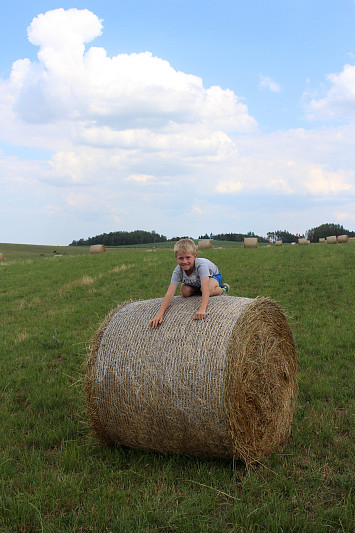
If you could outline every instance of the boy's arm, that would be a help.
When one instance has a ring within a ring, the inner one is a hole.
[[[154,328],[157,328],[159,324],[161,324],[163,320],[163,316],[171,301],[176,291],[177,286],[171,283],[165,295],[159,310],[155,317],[150,321],[150,326]]]
[[[201,304],[199,310],[195,313],[194,318],[196,320],[200,319],[204,319],[206,316],[206,312],[209,299],[210,295],[209,281],[209,277],[208,277],[201,279],[201,294],[202,292]]]

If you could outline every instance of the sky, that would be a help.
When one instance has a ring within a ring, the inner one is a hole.
[[[66,245],[78,239],[116,231],[152,230],[169,238],[186,235],[196,238],[206,234],[253,232],[261,236],[278,229],[300,234],[325,223],[342,224],[346,229],[355,230],[355,0],[90,0],[84,1],[0,0],[0,243]]]

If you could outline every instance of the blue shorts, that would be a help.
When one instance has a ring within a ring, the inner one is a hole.
[[[223,282],[222,278],[222,274],[220,272],[216,275],[212,276],[212,278],[217,280],[219,284],[219,286],[221,286]]]
[[[223,282],[222,279],[222,275],[219,271],[218,274],[213,276],[210,276],[211,279],[216,279],[218,282],[219,286],[221,286]],[[190,286],[194,287],[198,290],[201,290],[201,282],[199,281],[197,286],[197,282],[195,284],[187,285]]]

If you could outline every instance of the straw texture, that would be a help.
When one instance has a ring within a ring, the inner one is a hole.
[[[99,244],[95,245],[91,245],[90,248],[90,254],[99,254],[106,253],[106,249],[105,245]]]
[[[337,244],[338,240],[337,242],[337,236],[328,236],[326,240],[326,243],[329,244]]]
[[[337,238],[338,243],[347,243],[349,240],[349,238],[347,234],[343,234],[345,235],[339,235]]]
[[[213,245],[212,240],[207,239],[203,239],[198,241],[198,248],[199,250],[206,249],[212,249],[213,247]]]
[[[249,238],[244,238],[244,248],[258,248],[258,238],[251,237]]]
[[[228,458],[239,458],[247,462],[259,459],[286,441],[289,435],[298,390],[296,352],[291,330],[283,312],[275,302],[267,298],[253,299],[221,296],[210,298],[206,320],[193,321],[193,316],[200,303],[200,296],[190,298],[174,297],[158,330],[150,328],[149,320],[158,312],[162,299],[128,303],[118,308],[107,317],[93,339],[87,362],[86,381],[87,404],[95,432],[103,442],[164,452]]]

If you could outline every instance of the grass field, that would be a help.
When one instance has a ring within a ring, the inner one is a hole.
[[[353,497],[354,459],[354,276],[355,244],[333,245],[314,244],[309,246],[287,246],[244,250],[241,246],[200,252],[220,267],[235,296],[270,296],[283,307],[294,333],[299,361],[299,398],[290,440],[286,446],[254,465],[185,456],[169,456],[148,451],[98,445],[89,426],[83,385],[86,348],[102,320],[112,308],[127,300],[163,297],[175,265],[172,250],[111,249],[105,255],[89,255],[88,248],[0,245],[7,259],[0,267],[0,408],[1,412],[0,457],[0,532],[163,532],[168,533],[225,532],[351,532],[355,530]]]

